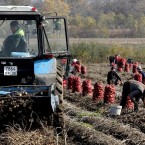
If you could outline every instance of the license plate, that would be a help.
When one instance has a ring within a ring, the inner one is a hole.
[[[4,76],[17,76],[17,66],[4,66]]]

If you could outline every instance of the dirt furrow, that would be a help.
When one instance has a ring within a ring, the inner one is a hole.
[[[105,134],[99,131],[97,131],[90,126],[85,125],[87,124],[82,123],[70,118],[69,117],[65,115],[65,120],[67,131],[68,136],[70,139],[70,136],[75,143],[76,140],[76,145],[81,145],[79,144],[84,145],[125,145],[125,144],[109,135],[105,135]]]
[[[104,109],[104,107],[102,103],[98,103],[94,102],[90,96],[81,96],[77,94],[73,93],[66,93],[66,96],[63,98],[69,102],[74,103],[76,103],[74,104],[78,107],[81,107],[83,109],[87,109],[89,111],[95,111],[99,109],[99,110],[102,109],[103,109],[102,112]]]
[[[116,138],[120,140],[129,145],[132,144],[132,145],[140,144],[144,145],[143,144],[145,141],[145,134],[140,132],[138,129],[133,128],[128,125],[125,125],[121,123],[118,123],[117,120],[111,119],[112,118],[107,118],[100,116],[96,113],[85,111],[84,111],[77,107],[67,102],[65,102],[65,113],[73,119],[74,118],[76,119],[77,117],[77,121],[78,121],[92,125],[92,127],[98,131],[102,132],[108,135],[111,135]]]
[[[129,124],[134,127],[139,128],[144,134],[145,132],[145,114],[144,109],[145,108],[141,109],[140,110],[138,113],[132,112],[131,113],[120,116],[118,116],[115,118],[119,121],[124,123],[125,124]]]
[[[109,105],[102,103],[97,103],[93,101],[92,102],[92,98],[88,96],[80,96],[73,93],[72,93],[65,95],[65,100],[67,100],[69,102],[74,103],[77,107],[81,107],[83,109],[88,111],[97,112],[101,114],[103,116],[111,117],[109,113],[109,111],[110,105],[108,104]],[[144,108],[140,108],[140,111],[138,113],[132,112],[131,114],[130,110],[128,114],[127,112],[124,114],[119,115],[121,116],[116,117],[116,118],[119,122],[123,122],[124,124],[128,124],[133,127],[136,128],[140,129],[141,132],[145,133],[145,117],[144,119],[145,110]]]

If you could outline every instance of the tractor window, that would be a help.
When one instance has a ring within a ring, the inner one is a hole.
[[[46,52],[50,51],[51,48],[52,53],[66,52],[67,50],[67,42],[66,31],[66,27],[64,18],[48,18],[44,21],[43,26],[44,26],[48,41],[48,43],[46,40],[47,45],[46,43],[47,48],[46,46]],[[48,51],[48,47],[49,45],[49,49]]]
[[[6,20],[0,20],[0,57],[24,57],[22,58],[29,57],[34,57],[38,55],[38,43],[37,36],[36,21],[30,20],[10,20],[4,19]]]

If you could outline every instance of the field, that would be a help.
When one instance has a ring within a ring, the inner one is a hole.
[[[72,145],[131,145],[145,145],[145,110],[143,107],[142,102],[140,102],[139,112],[136,113],[131,110],[126,110],[122,112],[120,116],[112,116],[109,111],[111,104],[104,104],[98,103],[92,100],[92,96],[87,95],[83,96],[78,93],[72,93],[69,89],[64,89],[64,107],[65,129],[65,135],[66,136],[62,137],[57,134],[53,135],[54,132],[53,129],[46,127],[42,123],[42,128],[34,130],[27,130],[21,128],[17,125],[9,126],[7,132],[1,134],[0,139],[2,143],[16,145],[14,144],[47,145],[65,145],[63,144]],[[106,85],[106,75],[110,68],[109,63],[97,64],[86,64],[87,70],[87,74],[80,76],[82,81],[88,79],[92,80],[92,86],[97,82],[103,82],[104,86]],[[120,100],[122,87],[120,84],[115,87],[116,93],[116,100],[114,104],[118,104]],[[132,71],[128,72],[120,72],[118,73],[121,77],[123,81],[124,81],[130,78]]]
[[[70,44],[76,43],[87,42],[103,43],[112,44],[110,43],[115,44],[145,44],[145,38],[70,38],[69,40]]]
[[[71,131],[70,135],[68,130],[68,135],[74,138],[74,140],[80,141],[80,144],[104,144],[113,145],[117,144],[138,145],[136,144],[144,145],[145,143],[145,116],[144,118],[145,111],[140,101],[140,109],[138,113],[136,113],[131,110],[127,110],[123,111],[122,112],[120,116],[111,116],[109,110],[111,104],[104,104],[100,105],[100,103],[95,103],[97,102],[92,101],[92,97],[88,96],[80,96],[72,93],[68,93],[65,97],[65,113],[67,117],[69,116],[70,121],[72,121],[71,127]],[[92,80],[92,85],[96,82],[103,82],[104,86],[106,85],[106,74],[110,68],[109,64],[105,63],[101,64],[91,64],[87,65],[88,74],[82,79],[88,79]],[[116,85],[116,102],[113,104],[117,104],[120,102],[122,86],[118,85],[117,87]],[[120,72],[119,74],[123,80],[124,81],[130,78],[132,73],[131,71],[129,72]],[[78,142],[75,144],[79,144]]]
[[[133,145],[145,145],[145,141],[144,137],[145,133],[145,111],[142,102],[140,102],[140,106],[138,114],[130,110],[122,110],[121,115],[119,116],[111,116],[109,111],[112,104],[103,104],[97,103],[93,101],[91,96],[81,96],[77,94],[69,93],[65,96],[66,106],[70,107],[64,111],[67,117],[69,116],[70,121],[72,121],[71,125],[71,129],[68,133],[68,136],[72,138],[75,144],[82,144],[86,145],[88,144],[92,145],[101,144],[116,145],[120,144]],[[90,44],[94,43],[99,46],[102,46],[99,44],[115,45],[114,49],[119,54],[120,54],[123,47],[123,52],[121,56],[125,55],[126,58],[130,56],[132,52],[125,48],[131,47],[135,48],[134,51],[138,50],[138,48],[142,48],[143,51],[145,47],[145,40],[143,37],[142,39],[138,38],[130,39],[131,38],[126,39],[122,38],[123,39],[114,38],[116,39],[107,39],[100,38],[96,39],[70,39],[70,43],[75,44],[85,43]],[[99,63],[88,63],[90,61],[87,61],[87,74],[84,78],[83,76],[82,79],[90,79],[93,86],[97,82],[102,82],[105,88],[107,78],[106,76],[108,71],[110,70],[109,62],[101,63],[99,60]],[[118,84],[115,88],[116,96],[116,100],[114,104],[119,104],[121,98],[122,86]],[[118,72],[124,82],[132,77],[132,72],[131,70],[128,72]],[[145,71],[144,58],[143,56],[142,58],[137,60],[141,60],[143,70]],[[107,55],[103,55],[102,62],[106,59]],[[83,48],[86,52],[91,50],[88,44],[88,50]],[[137,52],[135,56],[131,55],[136,59]],[[81,51],[80,55],[84,53]],[[82,60],[86,61],[84,60],[88,58],[83,57],[86,58]],[[95,53],[96,57],[98,55]],[[120,47],[121,49],[117,49]],[[80,51],[75,51],[78,52]]]
[[[115,88],[115,102],[112,104],[105,104],[101,102],[97,102],[92,100],[92,95],[83,95],[76,92],[74,93],[66,88],[64,88],[64,113],[65,125],[64,136],[60,136],[50,127],[46,127],[44,123],[40,119],[41,128],[33,130],[27,129],[16,124],[12,124],[11,126],[7,126],[7,131],[0,134],[0,143],[3,145],[145,145],[145,109],[143,106],[142,102],[140,102],[139,107],[139,112],[137,113],[130,110],[122,110],[121,115],[117,116],[112,116],[110,113],[110,109],[111,105],[118,104],[120,103],[122,89],[122,85],[116,85]],[[92,88],[96,82],[103,82],[104,88],[107,84],[107,74],[110,69],[109,62],[97,63],[86,63],[82,62],[87,68],[87,75],[79,75],[82,83],[84,79],[85,80],[91,80]],[[132,69],[128,72],[118,72],[119,76],[121,77],[123,82],[131,78],[132,74]],[[140,44],[144,45],[145,39],[129,39],[125,41],[130,44]],[[104,43],[102,42],[109,43],[114,43],[114,40],[108,39],[110,40],[97,39],[97,42]],[[74,43],[78,43],[78,40],[70,39]],[[125,42],[123,38],[122,40],[118,40],[121,44]],[[142,67],[145,72],[145,65],[143,62]],[[90,40],[87,41],[90,42]]]

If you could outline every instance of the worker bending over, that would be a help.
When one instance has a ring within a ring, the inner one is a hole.
[[[120,104],[122,107],[123,108],[125,108],[127,99],[128,95],[129,96],[131,100],[134,104],[134,111],[136,111],[137,113],[138,109],[138,104],[140,99],[142,99],[142,100],[144,104],[145,107],[145,85],[141,82],[134,80],[129,80],[127,81],[123,84],[122,97]]]

